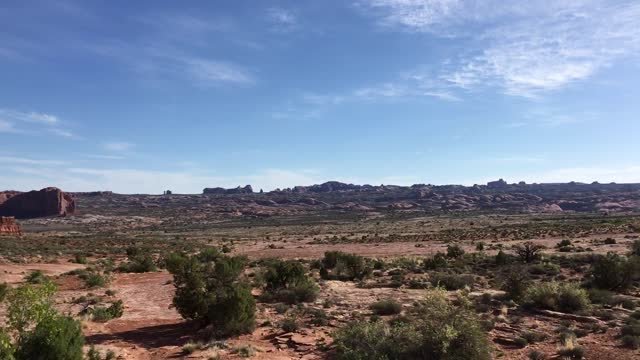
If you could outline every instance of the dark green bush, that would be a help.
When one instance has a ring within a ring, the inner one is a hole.
[[[443,287],[448,290],[457,290],[462,289],[466,287],[472,287],[475,281],[475,276],[468,274],[460,274],[438,273],[433,273],[430,277],[430,281],[435,287],[439,286]]]
[[[80,278],[84,280],[86,286],[89,288],[104,287],[109,281],[107,276],[98,272],[90,271],[92,272],[87,272],[80,275]]]
[[[524,302],[526,306],[536,308],[553,310],[571,313],[586,310],[590,305],[590,301],[587,292],[576,284],[572,283],[543,282],[532,285],[528,288],[524,295]]]
[[[500,283],[500,288],[505,292],[507,297],[512,300],[517,301],[521,300],[524,295],[530,284],[530,279],[529,275],[523,268],[519,267],[513,267],[501,274],[499,281]]]
[[[501,250],[499,250],[494,259],[495,264],[499,266],[506,265],[509,263],[509,256]]]
[[[46,318],[38,324],[34,330],[22,339],[18,346],[15,356],[16,360],[59,360],[63,359],[68,360],[83,360],[83,352],[84,338],[82,334],[80,323],[71,318],[58,315]]]
[[[454,306],[446,297],[446,293],[441,290],[435,290],[428,293],[425,300],[412,309],[412,317],[401,321],[395,321],[389,324],[379,320],[374,322],[364,321],[352,323],[337,331],[333,336],[338,360],[393,359],[410,359],[455,360],[459,359],[482,360],[491,358],[491,347],[475,313],[467,308]]]
[[[107,307],[98,307],[94,308],[91,312],[93,320],[97,322],[106,322],[112,319],[121,317],[123,314],[123,301],[119,300]]]
[[[4,301],[10,288],[8,284],[6,283],[0,283],[0,303]]]
[[[514,250],[521,260],[527,263],[530,263],[538,259],[540,256],[541,251],[545,248],[544,246],[537,244],[531,241],[528,241],[521,244],[514,246]]]
[[[166,262],[167,269],[174,275],[174,284],[176,291],[173,302],[180,314],[185,318],[199,321],[203,325],[213,325],[217,336],[228,336],[251,332],[255,326],[255,312],[256,306],[249,284],[238,280],[247,262],[245,257],[221,255],[217,252],[207,251],[197,255],[189,256],[177,254],[169,257],[170,261]]]
[[[427,270],[437,270],[442,269],[447,267],[447,259],[444,253],[438,252],[433,257],[425,259],[423,262],[424,268]]]
[[[149,249],[137,247],[128,247],[127,252],[128,262],[120,265],[117,269],[121,272],[136,273],[141,273],[157,271],[157,266],[153,258],[150,253]]]
[[[362,256],[354,255],[336,251],[324,252],[326,253],[322,261],[321,276],[326,279],[347,280],[361,280],[368,276],[372,271],[371,267]]]
[[[304,267],[299,261],[289,261],[275,260],[268,263],[264,276],[266,284],[266,297],[291,304],[314,301],[316,299],[319,289],[312,278],[307,275]]]
[[[30,273],[26,276],[24,280],[28,283],[31,284],[41,284],[48,280],[48,277],[40,270],[35,270]]]
[[[452,244],[447,246],[447,257],[452,258],[458,258],[462,257],[465,253],[465,252],[462,247],[456,244]]]
[[[598,256],[594,261],[591,267],[590,273],[593,285],[601,289],[616,290],[620,291],[628,288],[632,283],[639,270],[637,262],[625,258],[613,253],[609,253],[605,256]]]
[[[386,315],[394,315],[399,314],[402,310],[402,305],[395,301],[391,299],[385,299],[387,300],[382,300],[374,303],[370,305],[370,309],[372,310],[374,314],[383,316]]]
[[[634,349],[634,350],[640,348],[640,338],[639,336],[627,335],[623,335],[621,339],[622,345],[627,348]]]
[[[74,262],[78,264],[87,264],[87,259],[86,255],[82,254],[75,254],[73,263]]]
[[[640,240],[635,240],[630,244],[629,245],[630,253],[628,253],[632,256],[640,256]]]
[[[296,318],[292,316],[289,316],[282,320],[281,324],[280,325],[282,329],[286,332],[296,332],[299,328],[300,326]]]

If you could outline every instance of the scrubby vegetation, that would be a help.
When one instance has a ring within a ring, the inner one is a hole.
[[[306,274],[306,270],[300,262],[296,261],[271,260],[267,265],[264,277],[266,283],[265,296],[266,299],[272,299],[292,304],[303,302],[310,302],[316,299],[319,289],[314,280]]]
[[[411,316],[404,321],[400,321],[389,323],[380,320],[372,322],[356,322],[348,325],[334,334],[335,344],[338,359],[432,359],[436,360],[453,359],[461,359],[478,360],[491,358],[491,349],[486,336],[475,313],[466,307],[453,305],[442,290],[433,290],[428,292],[424,300],[411,309]]]
[[[591,304],[587,291],[581,288],[578,284],[570,283],[544,282],[546,283],[538,283],[534,284],[527,289],[523,296],[523,301],[526,306],[534,308],[554,310],[572,313],[582,311],[588,309]]]
[[[185,318],[199,321],[203,325],[213,325],[215,334],[219,336],[228,336],[251,332],[255,326],[255,311],[256,307],[249,283],[240,279],[246,264],[246,258],[237,256],[232,257],[220,253],[212,248],[208,248],[195,255],[173,254],[166,259],[166,267],[174,276],[174,284],[176,291],[173,303],[181,315]]]
[[[132,246],[134,247],[128,247],[126,251],[129,262],[121,264],[117,269],[122,272],[137,273],[151,272],[157,270],[157,266],[155,261],[151,254],[151,250],[147,248]]]
[[[56,290],[56,286],[47,279],[37,285],[27,284],[14,289],[9,293],[7,310],[8,330],[14,333],[16,341],[12,343],[10,335],[3,331],[0,335],[0,359],[26,360],[39,359],[57,359],[82,360],[84,340],[79,322],[69,317],[58,314],[53,308],[51,298]]]
[[[357,255],[343,253],[338,251],[331,251],[325,253],[321,263],[321,269],[320,273],[322,277],[326,279],[347,280],[362,280],[370,274],[372,270],[370,265],[365,258]]]

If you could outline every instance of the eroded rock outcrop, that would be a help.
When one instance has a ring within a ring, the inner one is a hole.
[[[237,188],[227,189],[219,187],[211,188],[206,188],[203,190],[203,194],[208,195],[219,195],[242,194],[253,194],[253,190],[250,184],[243,187],[239,186]]]
[[[11,192],[5,192],[0,198],[0,216],[11,216],[19,219],[43,217],[48,216],[66,216],[75,213],[75,202],[71,195],[64,193],[59,188],[50,187],[37,191],[32,191],[23,193]]]
[[[20,226],[15,222],[15,218],[13,217],[0,217],[0,235],[15,235],[19,236],[23,234],[22,233]]]

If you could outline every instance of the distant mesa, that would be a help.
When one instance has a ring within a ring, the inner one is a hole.
[[[0,193],[0,216],[7,216],[22,219],[34,218],[50,216],[63,216],[72,215],[75,211],[75,202],[72,196],[63,192],[59,188],[50,187],[37,191],[24,192],[8,191]]]
[[[237,188],[227,189],[219,187],[211,188],[206,188],[203,190],[203,194],[208,195],[220,195],[243,194],[253,194],[253,189],[250,184],[243,187],[239,186]]]
[[[343,191],[348,191],[361,190],[359,189],[370,187],[369,185],[358,185],[342,183],[337,181],[329,181],[322,184],[318,184],[309,186],[296,186],[291,190],[295,193],[323,193]]]
[[[503,189],[507,187],[508,187],[508,183],[501,178],[500,179],[496,181],[492,181],[487,183],[487,187],[493,189]]]
[[[165,190],[163,193],[163,195],[171,195],[174,193],[170,190]]]
[[[15,222],[15,218],[13,217],[6,217],[2,216],[4,217],[0,217],[0,235],[15,235],[19,236],[23,234],[22,233],[20,226]]]

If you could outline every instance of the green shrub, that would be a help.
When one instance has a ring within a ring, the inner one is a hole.
[[[335,333],[333,337],[338,360],[391,359],[419,359],[450,360],[459,359],[482,360],[491,358],[490,344],[475,313],[467,308],[454,306],[446,297],[446,293],[440,289],[428,292],[424,301],[417,305],[412,311],[413,316],[402,321],[395,321],[390,324],[380,321],[362,321],[349,324]]]
[[[474,275],[465,274],[459,275],[461,274],[437,273],[433,273],[430,277],[430,281],[435,287],[441,286],[448,290],[458,290],[462,289],[466,287],[472,287],[475,281]]]
[[[588,294],[591,302],[595,304],[611,304],[613,301],[614,293],[608,290],[601,289],[595,288],[588,289]]]
[[[529,343],[528,340],[522,337],[517,337],[514,339],[514,343],[517,347],[522,348],[526,347]]]
[[[456,244],[452,244],[447,246],[447,257],[450,258],[454,258],[454,259],[462,257],[465,253],[465,252],[462,247]]]
[[[517,255],[526,263],[530,263],[536,260],[540,257],[541,252],[545,247],[530,241],[528,241],[521,244],[514,246],[514,249]]]
[[[442,269],[447,267],[447,259],[444,253],[438,252],[433,257],[425,259],[423,262],[423,265],[426,270],[437,270]]]
[[[92,272],[87,272],[80,275],[80,278],[84,280],[86,287],[89,288],[104,287],[109,281],[106,275],[102,274],[98,272],[90,271]]]
[[[361,280],[371,274],[371,267],[362,256],[354,255],[336,251],[324,252],[326,253],[322,261],[321,276],[326,279],[349,280]]]
[[[7,321],[9,328],[18,332],[18,336],[23,336],[28,329],[35,326],[45,319],[54,316],[56,313],[52,306],[52,297],[56,290],[56,285],[49,281],[39,285],[33,285],[27,284],[11,290],[7,298],[8,303],[7,310]]]
[[[329,320],[327,313],[323,310],[321,309],[307,308],[305,312],[312,316],[311,322],[312,324],[318,326],[324,326],[328,324]]]
[[[635,240],[630,244],[629,245],[629,250],[630,250],[629,254],[632,256],[640,256],[640,240]]]
[[[137,247],[128,247],[127,252],[128,262],[120,265],[117,269],[121,272],[136,273],[141,273],[157,271],[157,267],[155,262],[148,249]]]
[[[609,253],[605,256],[601,256],[597,257],[591,267],[590,274],[592,279],[593,285],[599,288],[611,290],[624,290],[631,286],[634,278],[638,272],[638,267],[637,262],[630,260],[613,253]]]
[[[47,281],[48,281],[48,277],[40,270],[35,270],[30,273],[26,276],[25,277],[24,281],[30,284],[41,284]]]
[[[571,241],[567,239],[563,239],[557,244],[556,245],[557,248],[568,247],[572,246],[572,245]]]
[[[494,259],[495,264],[499,266],[506,265],[509,263],[509,256],[501,250],[499,250]]]
[[[382,300],[374,303],[370,305],[370,309],[372,310],[374,314],[383,316],[386,315],[394,315],[399,314],[402,310],[402,305],[395,301],[391,299],[385,299],[387,300]]]
[[[57,360],[61,359],[70,360],[82,360],[84,340],[79,322],[67,317],[57,315],[46,318],[37,325],[34,331],[23,337],[19,343],[15,356],[16,360],[31,360],[35,359],[48,360]]]
[[[571,283],[543,282],[534,284],[528,288],[524,295],[524,304],[529,307],[553,310],[571,313],[586,310],[590,305],[590,301],[587,292],[576,284]]]
[[[87,259],[86,255],[82,254],[75,254],[73,263],[74,262],[78,264],[87,264]]]
[[[98,307],[94,308],[91,312],[93,321],[100,322],[106,322],[112,319],[122,317],[123,313],[123,304],[122,300],[119,300],[107,307]]]
[[[217,336],[228,336],[251,332],[255,326],[255,312],[256,306],[249,284],[239,281],[239,277],[245,268],[246,258],[237,256],[231,257],[210,251],[206,251],[197,255],[189,256],[174,254],[166,264],[168,269],[174,276],[173,284],[177,289],[172,303],[184,318],[200,321],[202,325],[213,325]]]
[[[288,261],[276,260],[270,262],[267,266],[264,276],[266,284],[266,291],[267,297],[292,304],[303,302],[310,302],[316,299],[319,289],[312,278],[307,276],[303,265],[297,261]]]
[[[528,358],[531,360],[543,360],[547,359],[546,355],[545,354],[541,352],[536,350],[533,350],[528,353]]]
[[[529,276],[526,271],[520,267],[514,267],[506,271],[502,274],[500,280],[500,288],[505,292],[507,297],[512,300],[517,301],[521,300],[524,295],[530,284],[530,280]]]
[[[289,316],[284,319],[283,320],[280,325],[283,331],[288,332],[296,332],[299,328],[299,324],[295,316]]]
[[[634,349],[634,350],[640,348],[640,338],[639,336],[627,335],[623,335],[621,339],[622,345],[627,348]]]
[[[14,360],[15,348],[11,341],[11,337],[9,335],[4,329],[0,328],[0,360]]]
[[[10,288],[8,284],[6,283],[0,283],[0,303],[3,302],[6,297],[8,293]]]
[[[555,264],[549,263],[542,263],[538,264],[534,264],[529,267],[529,272],[534,275],[546,275],[550,276],[559,274],[560,272],[560,266]]]

